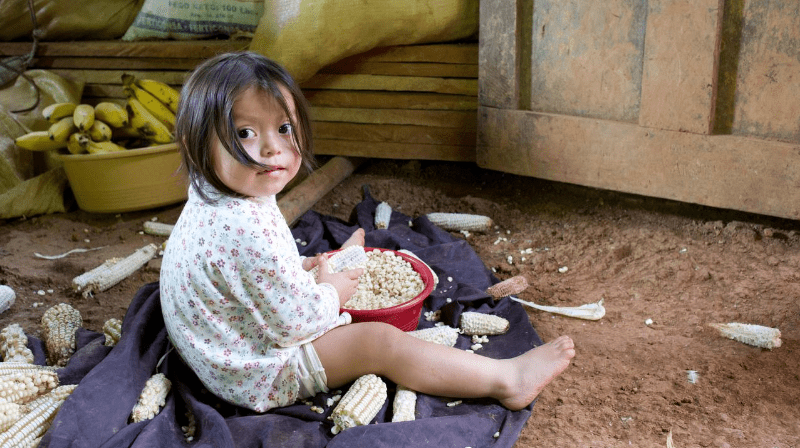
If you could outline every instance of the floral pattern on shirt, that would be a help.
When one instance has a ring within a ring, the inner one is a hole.
[[[293,236],[280,211],[274,196],[257,200],[222,197],[214,203],[205,203],[191,187],[188,200],[170,236],[162,262],[160,285],[162,311],[170,339],[186,362],[210,391],[225,400],[260,412],[293,403],[298,397],[299,387],[298,353],[302,344],[312,341],[337,325],[339,302],[336,290],[329,284],[317,284],[310,273],[304,270]],[[206,186],[212,195],[217,193]]]

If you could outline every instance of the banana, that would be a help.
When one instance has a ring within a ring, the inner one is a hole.
[[[95,112],[95,119],[103,122],[113,127],[117,128],[127,126],[129,122],[128,114],[124,107],[114,102],[101,102],[94,106]]]
[[[128,98],[126,109],[130,118],[130,125],[139,132],[142,137],[157,143],[169,143],[173,141],[173,137],[166,125],[160,121],[139,101],[135,98]]]
[[[66,141],[57,141],[50,139],[48,131],[36,131],[17,137],[15,140],[15,144],[21,148],[33,151],[47,151],[60,149],[66,146]]]
[[[67,147],[68,151],[72,154],[82,154],[87,152],[87,144],[91,141],[89,137],[85,134],[80,132],[75,132],[68,137]]]
[[[112,130],[110,126],[104,122],[97,119],[96,118],[91,128],[89,128],[87,132],[91,139],[96,142],[101,142],[111,140],[112,136]]]
[[[159,120],[167,125],[170,130],[174,127],[175,121],[175,115],[168,107],[157,98],[147,91],[141,88],[137,85],[136,80],[132,75],[123,74],[123,90],[128,98],[135,98],[154,116]]]
[[[52,123],[59,121],[59,120],[68,116],[72,116],[77,104],[69,102],[62,102],[60,103],[55,103],[48,106],[42,110],[42,114],[45,119]]]
[[[77,130],[74,124],[73,116],[67,116],[52,124],[47,131],[50,139],[62,143],[66,143],[69,136],[71,134]]]
[[[94,109],[91,105],[85,104],[78,104],[73,113],[73,118],[75,126],[81,131],[86,131],[93,125],[95,118],[95,113]]]
[[[110,141],[96,142],[90,140],[86,146],[86,150],[91,154],[97,154],[113,152],[125,151],[126,148],[115,143]]]
[[[139,79],[135,81],[137,86],[151,94],[169,108],[171,112],[176,113],[179,101],[180,94],[178,90],[175,89],[163,82],[151,79]]]

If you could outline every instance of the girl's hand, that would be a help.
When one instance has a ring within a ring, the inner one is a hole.
[[[318,263],[318,257],[308,257],[302,260],[302,267],[305,271],[309,271],[315,267]]]
[[[323,254],[316,258],[319,266],[317,277],[317,283],[329,283],[337,290],[339,297],[341,307],[350,299],[355,292],[358,285],[358,278],[363,273],[363,269],[359,268],[331,274],[328,270],[328,263],[327,256]]]

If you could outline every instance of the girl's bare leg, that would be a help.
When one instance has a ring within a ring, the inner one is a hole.
[[[379,323],[358,323],[335,328],[313,342],[315,348],[325,369],[329,387],[333,388],[341,386],[367,373],[374,373],[387,378],[410,389],[437,396],[468,398],[490,397],[497,399],[509,409],[516,410],[523,408],[532,402],[545,386],[566,368],[575,353],[572,340],[564,336],[514,358],[499,360],[428,342],[410,336],[390,325]]]
[[[363,228],[360,228],[355,231],[341,247],[341,248],[345,248],[354,245],[364,246],[365,242],[365,232]]]

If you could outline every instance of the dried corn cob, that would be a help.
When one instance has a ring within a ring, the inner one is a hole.
[[[110,318],[104,323],[103,328],[103,332],[105,336],[105,340],[104,345],[108,346],[112,346],[116,345],[121,337],[121,333],[122,321],[116,318]]]
[[[174,225],[163,223],[150,221],[146,221],[143,225],[144,232],[147,234],[157,236],[169,236],[174,228]]]
[[[529,285],[526,278],[523,276],[519,275],[507,279],[493,285],[488,288],[485,292],[496,300],[506,296],[519,294],[525,290]]]
[[[399,385],[398,384],[393,402],[393,409],[392,422],[412,421],[415,420],[415,412],[417,396],[416,392],[412,390]]]
[[[779,329],[759,325],[738,323],[710,323],[709,326],[717,330],[719,334],[727,338],[753,346],[769,349],[780,347],[782,344],[781,337],[781,333]]]
[[[37,400],[37,405],[19,419],[8,429],[4,432],[0,434],[0,448],[26,448],[36,446],[37,441],[49,428],[52,421],[64,400],[58,400],[50,396],[46,396],[41,400]]]
[[[0,313],[7,311],[15,302],[16,295],[14,290],[10,287],[6,285],[0,285]]]
[[[0,433],[7,430],[9,428],[22,416],[21,405],[11,402],[0,402]]]
[[[41,369],[30,369],[0,376],[0,401],[12,402],[19,404],[24,404],[48,392],[58,386],[58,377],[55,371]]]
[[[525,301],[511,296],[510,299],[538,310],[549,312],[586,320],[598,320],[604,317],[606,311],[603,305],[604,301],[603,298],[597,302],[574,307],[562,307],[539,305],[532,302]]]
[[[83,324],[82,318],[80,312],[68,304],[61,303],[46,310],[41,319],[43,340],[47,351],[48,361],[49,365],[65,366],[72,354],[76,348],[76,332]]]
[[[81,292],[84,297],[87,297],[93,293],[103,291],[115,285],[126,278],[145,264],[155,256],[157,251],[157,246],[154,244],[148,244],[125,258],[108,260],[100,266],[73,279],[73,287],[77,292]]]
[[[363,246],[353,245],[342,249],[328,256],[328,264],[329,272],[334,273],[357,268],[363,267],[369,260]],[[311,271],[311,272],[315,277],[318,271],[318,266],[315,266]]]
[[[377,414],[387,399],[387,391],[386,384],[377,376],[373,374],[368,374],[358,378],[333,410],[331,415],[335,426],[331,429],[335,434],[342,430],[369,423]]]
[[[377,205],[375,212],[374,224],[376,229],[388,229],[392,212],[392,208],[387,202],[382,202]]]
[[[157,373],[147,380],[137,403],[134,407],[131,414],[131,421],[135,423],[154,418],[165,404],[166,397],[171,387],[171,382],[163,373]]]
[[[485,232],[491,230],[493,224],[493,220],[487,216],[459,213],[427,213],[427,217],[429,221],[445,230],[452,231],[464,231]]]
[[[40,371],[46,371],[55,372],[58,368],[54,366],[48,366],[40,365],[24,362],[2,362],[0,365],[0,377],[8,375],[11,375],[23,372]]]
[[[34,356],[31,350],[27,347],[28,339],[21,326],[17,323],[6,326],[0,333],[0,354],[4,362],[15,362],[34,363]]]
[[[496,335],[504,333],[508,331],[510,324],[508,320],[502,317],[478,312],[462,312],[460,319],[460,327],[464,334],[471,335]]]
[[[458,336],[460,333],[458,329],[445,325],[440,325],[429,328],[407,332],[408,335],[431,342],[452,347],[456,344]]]

